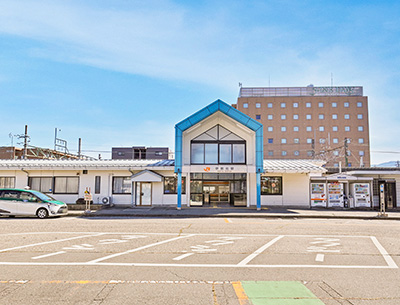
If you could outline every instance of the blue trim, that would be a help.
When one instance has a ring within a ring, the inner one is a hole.
[[[256,197],[257,207],[258,210],[261,209],[261,175],[260,173],[256,173],[256,177],[257,191]]]
[[[256,132],[256,173],[263,173],[263,125],[255,120],[219,99],[214,102],[188,117],[175,125],[175,173],[182,173],[182,135],[184,131],[207,118],[216,112],[219,111],[243,125]]]
[[[177,208],[180,209],[181,209],[182,186],[182,173],[180,172],[178,172],[178,175],[177,180],[178,178],[177,185]]]

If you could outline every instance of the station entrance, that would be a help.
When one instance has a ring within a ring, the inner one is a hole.
[[[190,188],[190,206],[247,206],[247,183],[246,174],[222,173],[208,173],[204,174],[200,173],[191,173]]]

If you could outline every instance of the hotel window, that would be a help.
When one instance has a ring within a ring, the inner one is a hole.
[[[336,102],[332,102],[332,108],[336,108],[337,107],[337,103]]]
[[[363,126],[358,126],[358,131],[363,131]]]
[[[284,114],[281,115],[281,120],[286,120],[286,115]]]
[[[332,127],[332,131],[333,131],[337,132],[338,130],[338,126],[334,126]]]
[[[294,155],[297,156],[299,156],[299,151],[294,151]]]
[[[54,194],[78,194],[79,186],[79,177],[54,177]],[[129,181],[131,181],[129,176]]]
[[[267,130],[269,131],[267,132],[272,132],[273,131],[273,127],[271,126],[269,126]]]
[[[286,127],[284,126],[282,126],[281,129],[282,132],[286,132]]]
[[[307,138],[307,144],[312,144],[312,139],[311,138]]]
[[[312,117],[311,114],[307,114],[306,117],[307,120],[311,120]]]
[[[310,157],[314,157],[314,151],[307,151],[307,156]]]
[[[267,120],[273,120],[273,115],[271,114],[269,114],[267,118],[269,119]]]
[[[298,108],[298,103],[296,102],[293,103],[293,108]]]
[[[261,119],[261,115],[257,114],[256,117],[257,120],[260,120]]]
[[[358,141],[359,144],[363,144],[364,143],[364,139],[363,138],[359,138]]]
[[[271,150],[268,151],[268,156],[273,156],[273,151]]]
[[[261,195],[282,195],[282,177],[275,177],[261,176]]]
[[[322,131],[320,132],[324,131],[324,126],[319,126],[319,131]]]
[[[359,151],[359,156],[364,156],[364,151]]]
[[[115,194],[130,194],[131,192],[131,186],[132,184],[131,177],[113,177],[113,184],[112,193]]]
[[[286,156],[287,155],[287,151],[282,151],[282,156]]]
[[[338,142],[338,138],[333,138],[333,140],[332,140],[334,144],[337,144]]]
[[[272,103],[268,103],[267,106],[268,108],[272,108],[273,106],[273,104]]]
[[[298,126],[294,126],[293,129],[294,132],[298,132],[299,131],[299,127]]]
[[[357,102],[357,106],[358,108],[362,108],[362,102]]]
[[[344,119],[350,119],[350,115],[349,114],[345,114],[344,117]]]
[[[324,138],[320,138],[319,141],[320,144],[324,144],[326,140]]]
[[[280,105],[281,108],[286,108],[286,103],[282,102]]]
[[[350,126],[345,126],[345,130],[346,132],[350,131]]]
[[[297,144],[300,142],[299,139],[300,138],[294,138],[294,143]]]
[[[179,180],[175,177],[164,177],[164,194],[177,194],[177,180]],[[186,186],[186,177],[182,177],[182,194],[185,194]]]
[[[339,163],[334,163],[334,167],[339,167]]]
[[[268,142],[269,144],[273,144],[273,138],[268,138]]]
[[[53,177],[29,177],[28,180],[28,186],[33,190],[39,191],[43,193],[52,193],[53,191]]]
[[[323,102],[319,102],[318,104],[319,108],[323,108],[324,107],[324,103]]]
[[[245,164],[245,140],[223,127],[219,125],[217,125],[193,139],[191,143],[191,164],[229,164],[233,163],[240,164]]]
[[[337,114],[332,114],[332,119],[335,120],[339,117],[338,116]]]
[[[336,151],[333,151],[334,156],[338,156],[339,155],[339,151],[335,150]]]
[[[359,119],[363,119],[363,115],[362,114],[358,114],[357,117]]]
[[[243,108],[247,109],[248,107],[248,103],[243,103]]]
[[[324,119],[324,115],[323,114],[319,114],[319,119],[323,120]]]
[[[348,108],[349,107],[349,103],[347,102],[345,102],[344,105],[345,108]]]
[[[311,108],[311,103],[309,102],[307,103],[306,104],[306,108]]]
[[[286,138],[282,138],[281,141],[282,144],[286,144],[287,143],[287,139]]]
[[[294,114],[293,117],[294,120],[298,120],[299,116],[296,114]]]
[[[101,188],[101,176],[95,176],[95,194],[100,194]]]
[[[311,126],[307,126],[306,129],[306,131],[312,131],[312,127]]]
[[[15,188],[15,177],[0,177],[0,188]]]
[[[256,103],[256,108],[261,108],[261,103]]]

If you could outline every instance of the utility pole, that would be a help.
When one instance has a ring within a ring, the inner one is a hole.
[[[24,141],[23,159],[27,159],[27,148],[28,132],[28,125],[25,125]]]
[[[81,148],[82,140],[83,139],[79,138],[78,145],[78,158],[81,159]]]
[[[316,140],[312,139],[311,144],[312,152],[311,150],[312,154],[312,158],[314,159],[315,155],[315,141]]]
[[[347,169],[348,165],[348,140],[347,136],[344,140],[344,144],[345,156],[345,166]]]

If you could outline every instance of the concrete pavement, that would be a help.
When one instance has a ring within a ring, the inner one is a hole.
[[[258,212],[256,208],[212,207],[183,207],[179,210],[172,206],[160,207],[136,207],[127,206],[123,207],[102,208],[97,210],[92,209],[89,213],[82,210],[69,210],[69,216],[94,217],[183,217],[187,218],[192,217],[211,217],[234,218],[238,217],[245,218],[319,218],[348,219],[377,219],[400,220],[400,211],[391,211],[386,213],[386,216],[379,216],[377,210],[345,210],[323,209],[305,209],[293,208],[271,207],[264,207]]]

